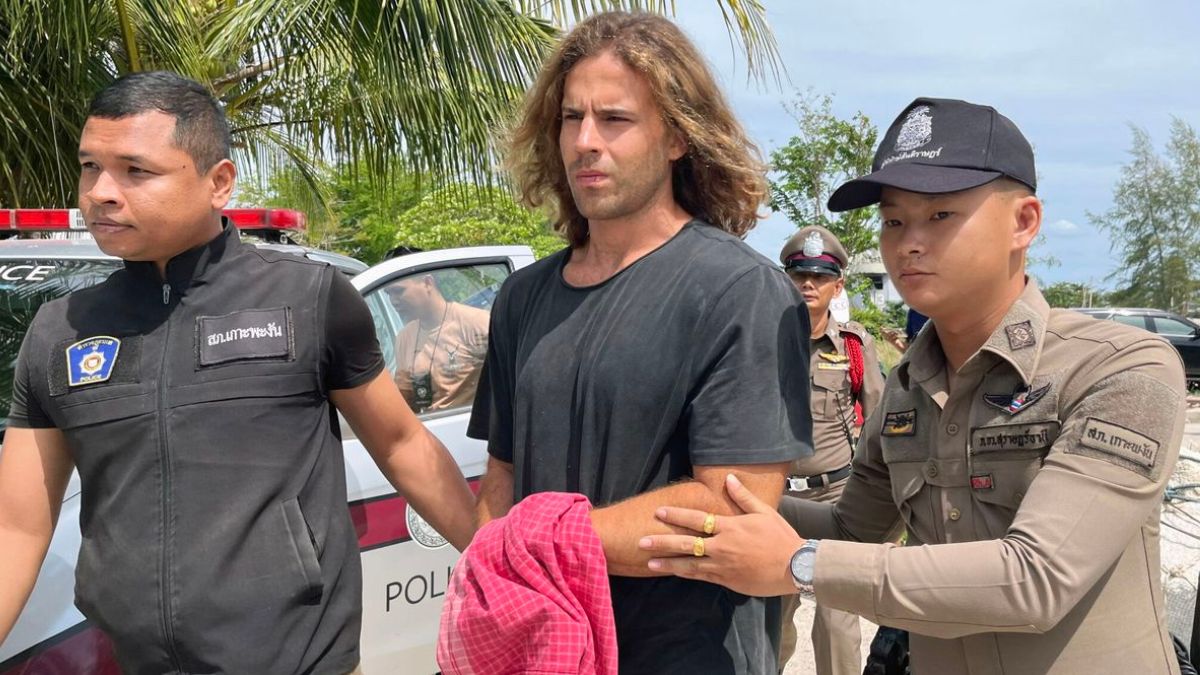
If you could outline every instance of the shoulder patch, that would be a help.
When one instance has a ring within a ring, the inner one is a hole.
[[[841,323],[839,327],[840,332],[849,333],[853,334],[861,338],[869,335],[869,333],[863,325],[856,321],[846,321],[848,322]]]
[[[1148,478],[1152,477],[1156,465],[1161,444],[1157,441],[1130,429],[1089,416],[1082,431],[1079,442],[1081,447],[1068,449],[1068,452],[1086,455],[1105,460],[1128,469]]]

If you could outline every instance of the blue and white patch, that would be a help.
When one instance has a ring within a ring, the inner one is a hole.
[[[95,336],[75,343],[67,347],[65,351],[68,373],[68,386],[74,387],[105,382],[111,377],[120,351],[121,340],[108,336]]]

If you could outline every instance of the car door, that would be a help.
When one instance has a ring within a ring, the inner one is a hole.
[[[423,423],[445,444],[474,489],[486,466],[486,444],[465,436],[473,397],[486,346],[487,317],[499,286],[514,271],[534,261],[531,250],[524,246],[463,248],[414,254],[382,262],[351,279],[369,306],[388,369]],[[363,594],[362,664],[365,672],[436,673],[435,650],[442,600],[458,553],[396,494],[347,425],[342,424],[350,507],[362,550]],[[414,287],[426,293],[436,289],[446,303],[438,329],[423,329],[405,300]],[[434,393],[417,397],[413,383],[428,382]]]
[[[1114,321],[1135,327],[1145,330],[1152,330],[1147,323],[1147,317],[1140,314],[1128,314],[1114,313],[1110,318]]]
[[[1172,343],[1179,352],[1184,364],[1188,380],[1196,380],[1200,378],[1200,327],[1181,319],[1162,315],[1155,315],[1149,318],[1152,322],[1152,331],[1162,336]]]

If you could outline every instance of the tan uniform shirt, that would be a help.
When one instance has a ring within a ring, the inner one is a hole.
[[[850,361],[845,349],[844,329],[859,337],[862,343],[864,366],[864,379],[858,398],[862,405],[864,418],[868,417],[878,404],[883,388],[883,380],[873,339],[861,324],[854,322],[840,324],[830,316],[825,334],[811,342],[810,376],[812,385],[810,402],[813,424],[814,455],[795,461],[791,474],[799,476],[813,476],[843,468],[850,462],[854,450],[847,434],[856,435],[854,403],[850,377]]]
[[[1159,512],[1163,492],[1178,455],[1184,421],[1184,376],[1178,355],[1165,341],[1144,331],[1049,307],[1032,281],[986,344],[956,373],[948,373],[935,330],[924,330],[887,382],[881,405],[866,425],[843,497],[834,507],[791,499],[782,510],[803,536],[828,539],[818,548],[814,582],[818,603],[911,631],[911,660],[914,674],[1020,675],[1098,673],[1162,674],[1179,672],[1165,623],[1159,556]],[[858,542],[882,541],[899,518],[910,532],[907,547]]]
[[[428,374],[432,383],[431,405],[415,412],[439,410],[472,404],[487,349],[489,315],[486,311],[451,301],[447,306],[444,319],[441,325],[430,330],[421,329],[420,322],[414,321],[407,323],[397,336],[395,347],[397,370],[395,377],[397,386],[411,406],[419,399],[414,392],[414,374],[418,379]]]

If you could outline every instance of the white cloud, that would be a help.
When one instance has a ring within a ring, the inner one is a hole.
[[[843,117],[860,110],[882,128],[916,95],[966,99],[995,106],[1020,126],[1035,148],[1039,178],[1038,194],[1045,202],[1044,238],[1035,248],[1035,255],[1054,255],[1060,266],[1037,271],[1047,281],[1088,281],[1101,284],[1120,261],[1109,249],[1109,235],[1092,224],[1090,214],[1107,212],[1121,167],[1129,161],[1130,123],[1145,127],[1160,145],[1172,118],[1200,120],[1200,88],[1183,86],[1200,66],[1200,51],[1194,49],[1194,28],[1200,18],[1200,4],[1194,0],[1160,0],[1154,3],[1129,4],[1114,0],[1012,0],[1001,16],[989,5],[948,0],[924,0],[920,3],[882,3],[877,0],[847,0],[823,5],[782,0],[764,0],[789,76],[777,87],[747,83],[745,62],[731,46],[716,1],[681,3],[680,19],[717,70],[729,98],[751,137],[766,151],[780,146],[797,131],[783,104],[804,90],[834,94],[834,112]],[[762,222],[746,241],[772,260],[797,225],[777,214]],[[1022,16],[1020,37],[996,28]]]

